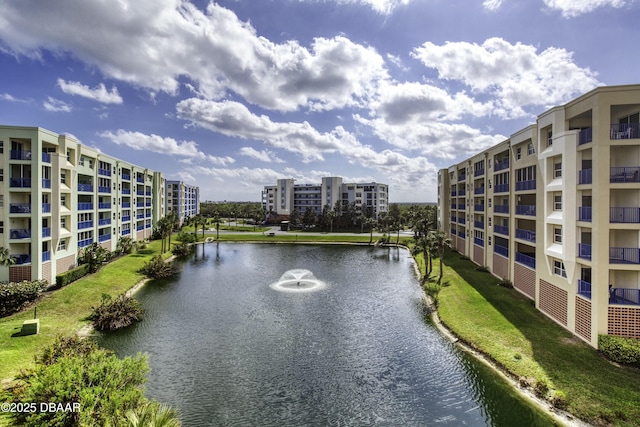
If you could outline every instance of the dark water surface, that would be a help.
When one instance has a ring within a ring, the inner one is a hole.
[[[551,423],[517,396],[496,374],[445,340],[423,316],[422,295],[408,251],[382,248],[302,245],[210,244],[198,247],[196,256],[181,264],[181,274],[172,282],[147,284],[136,296],[147,312],[144,321],[124,331],[102,336],[101,344],[116,351],[120,356],[148,352],[151,369],[146,395],[179,408],[184,426],[463,426],[545,426]],[[297,281],[278,286],[281,275],[295,269],[309,270],[315,277],[305,275],[303,285],[310,289],[295,289]]]

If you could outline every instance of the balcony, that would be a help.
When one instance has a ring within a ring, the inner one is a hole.
[[[496,160],[494,166],[494,171],[498,171],[506,169],[510,168],[509,167],[509,160],[507,157],[507,159],[500,161]]]
[[[612,264],[640,264],[640,248],[632,248],[610,247],[609,250],[609,262]]]
[[[640,182],[640,167],[610,167],[610,183],[636,183]]]
[[[78,203],[78,210],[93,210],[93,203],[89,202],[82,202]]]
[[[587,206],[585,207],[579,207],[578,210],[578,220],[580,221],[591,222],[592,220],[592,208],[591,206]]]
[[[494,193],[498,193],[509,192],[509,185],[508,183],[506,184],[496,184],[494,187]]]
[[[474,172],[474,176],[476,177],[481,176],[485,174],[485,169],[483,168],[481,169],[476,169]]]
[[[136,219],[144,219],[144,214],[137,214],[136,217]]]
[[[111,208],[111,204],[108,202],[99,202],[98,204],[98,208],[101,209],[109,209]]]
[[[111,171],[109,169],[105,169],[99,168],[98,170],[98,174],[102,176],[105,176],[110,177],[111,175]]]
[[[127,195],[131,194],[131,190],[126,188],[123,188],[121,191],[122,194],[126,194]]]
[[[31,238],[31,230],[29,229],[10,229],[10,239],[27,239]]]
[[[144,183],[144,177],[140,176],[139,176],[137,177],[136,178],[136,182],[140,183]]]
[[[457,194],[458,193],[454,190],[452,191],[451,192],[451,196],[455,197]]]
[[[111,219],[109,218],[102,218],[98,220],[98,225],[101,226],[110,225],[111,223]]]
[[[591,260],[592,256],[592,246],[588,244],[579,243],[578,246],[578,257],[584,259]]]
[[[148,224],[145,224],[145,227],[146,229],[151,228],[151,224],[150,223],[146,223]]]
[[[474,189],[474,194],[484,194],[485,192],[485,187],[483,186],[475,188]]]
[[[137,202],[136,205],[136,207],[141,208],[139,207],[144,207],[144,202]]]
[[[466,174],[462,174],[458,176],[458,181],[464,181],[466,178]]]
[[[610,207],[610,223],[640,223],[640,208],[636,207]]]
[[[128,235],[132,232],[131,231],[130,229],[124,229],[126,230],[122,230],[121,235],[123,236]]]
[[[81,230],[89,228],[93,228],[93,221],[84,221],[82,222],[78,222],[78,227],[77,225],[78,230]]]
[[[640,138],[640,123],[631,123],[629,124],[612,124],[610,128],[610,137],[617,140],[622,139],[635,139]]]
[[[494,245],[494,253],[498,254],[507,258],[508,258],[508,248],[503,246],[498,245]]]
[[[31,262],[31,256],[28,254],[20,254],[16,255],[11,255],[11,256],[15,261],[15,265],[18,265],[27,264]]]
[[[137,225],[136,228],[137,231],[141,231],[144,230],[144,224],[140,225]]]
[[[131,179],[130,175],[125,173],[121,173],[123,174],[121,176],[123,180],[127,180],[130,181]]]
[[[458,210],[464,210],[466,209],[466,205],[464,204],[458,204],[457,206]]]
[[[587,128],[580,130],[578,137],[578,145],[588,144],[586,143],[592,142],[592,128]]]
[[[11,203],[10,206],[10,213],[25,214],[30,214],[31,212],[31,204],[27,203]]]
[[[42,162],[47,163],[51,163],[51,157],[50,153],[44,152],[42,154]]]
[[[131,203],[129,202],[122,202],[122,208],[129,208],[131,207]]]
[[[49,251],[44,251],[46,252],[42,252],[42,262],[46,262],[51,260],[51,252]]]
[[[536,188],[536,180],[529,180],[525,181],[520,181],[516,182],[516,191],[524,191],[535,190]]]
[[[640,305],[640,289],[628,288],[611,288],[610,291],[609,303],[612,304],[636,305]]]
[[[51,187],[51,180],[49,179],[42,179],[42,188],[50,189]]]
[[[51,204],[47,203],[43,203],[42,206],[42,213],[50,213],[51,211]]]
[[[100,243],[101,242],[107,241],[111,239],[111,235],[109,234],[102,234],[104,235],[99,235],[98,239]]]
[[[517,205],[516,208],[516,214],[518,215],[535,216],[536,214],[536,206],[534,205]]]
[[[31,160],[32,156],[32,152],[31,151],[21,150],[10,150],[10,159],[13,160]]]
[[[24,177],[22,178],[10,178],[10,187],[17,188],[31,188],[31,178],[28,178]]]
[[[458,233],[458,237],[462,239],[465,239],[466,235],[464,231],[459,231]]]
[[[146,202],[145,205],[146,207],[150,207],[151,206],[151,202]]]
[[[516,257],[515,261],[525,266],[535,270],[535,266],[536,262],[535,258],[525,254],[518,252],[516,252]]]
[[[138,190],[137,192],[136,190],[136,195],[139,196],[144,196],[144,191],[142,191]]]
[[[494,232],[500,234],[507,236],[509,235],[509,227],[507,226],[498,225],[494,225]]]
[[[534,243],[536,242],[536,233],[537,232],[528,230],[516,228],[515,233],[515,237],[519,239]]]
[[[477,238],[474,238],[474,244],[479,246],[484,247],[484,239],[479,238],[475,237]]]
[[[79,183],[78,186],[78,191],[85,192],[93,192],[93,185],[89,183]]]
[[[152,196],[150,195],[152,195],[150,191],[146,191],[145,194],[145,196],[150,197]]]
[[[508,214],[509,212],[509,205],[494,205],[494,212],[497,213],[501,213]]]
[[[131,216],[123,216],[122,218],[122,222],[129,222],[131,220]]]
[[[455,236],[456,235],[456,231],[455,229],[451,229],[450,232],[452,236]]]
[[[464,189],[462,189],[458,191],[458,196],[460,197],[464,197],[466,194],[466,190]]]
[[[465,224],[465,222],[466,222],[464,217],[458,217],[458,223],[461,224]]]
[[[83,240],[77,242],[79,243],[77,244],[78,248],[83,248],[92,244],[93,243],[93,239],[91,238]]]
[[[151,213],[146,213],[145,216],[146,218],[150,218],[151,217]]]
[[[98,188],[98,192],[101,193],[111,193],[111,188],[108,186],[99,186]]]
[[[591,184],[592,182],[592,169],[584,169],[579,171],[579,177],[578,184]]]
[[[474,226],[475,228],[484,229],[484,222],[482,221],[474,221]]]
[[[456,209],[457,207],[458,206],[454,203],[451,204],[451,209]]]
[[[42,237],[44,238],[51,237],[51,228],[47,227],[43,227],[45,228],[42,228]]]
[[[582,280],[578,280],[578,294],[590,299],[591,299],[591,295],[592,285],[590,282],[587,282]]]
[[[474,211],[484,211],[485,209],[485,205],[483,204],[475,204],[474,207]]]

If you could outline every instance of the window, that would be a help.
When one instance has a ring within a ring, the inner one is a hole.
[[[532,155],[535,154],[535,151],[533,143],[529,143],[527,146],[528,155]]]
[[[83,155],[82,157],[81,155],[79,163],[80,166],[84,166],[85,159]]]
[[[492,198],[490,198],[492,197],[488,198],[488,207],[491,208],[492,206]]]
[[[4,233],[4,221],[0,221],[0,234]]]
[[[66,184],[66,171],[61,171],[60,174],[60,181],[62,184]]]
[[[554,274],[558,275],[562,277],[567,277],[565,268],[564,263],[558,260],[554,260]]]
[[[562,210],[562,195],[560,194],[556,194],[558,195],[554,195],[554,209],[555,211],[559,211]]]
[[[60,220],[60,226],[61,228],[65,229],[67,228],[66,225],[66,217],[61,217]]]
[[[548,131],[547,134],[547,146],[552,146],[553,142],[552,135],[552,131]]]
[[[57,250],[59,251],[66,250],[67,243],[67,239],[61,239],[58,245]]]
[[[0,182],[4,181],[4,173],[3,169],[0,168]]]
[[[488,238],[488,246],[491,246],[492,244],[492,238],[490,235]]]
[[[553,230],[553,241],[556,243],[562,243],[562,228],[560,227],[554,227]]]
[[[1,209],[4,205],[3,200],[4,202],[4,196],[2,195],[0,195],[0,207]]]
[[[554,172],[554,178],[558,178],[562,177],[562,163],[560,162],[556,163],[555,162],[553,168]]]
[[[3,149],[3,141],[0,141],[0,154],[4,152]]]
[[[519,160],[521,159],[521,147],[518,147],[516,150],[516,159]]]

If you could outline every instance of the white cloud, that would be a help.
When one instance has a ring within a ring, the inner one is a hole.
[[[2,93],[1,95],[0,93],[0,100],[12,102],[23,103],[31,103],[32,101],[33,100],[27,99],[23,99],[17,98],[10,94],[6,93]]]
[[[127,131],[120,129],[115,132],[109,131],[100,132],[98,136],[105,138],[118,145],[123,145],[136,150],[144,150],[173,156],[177,156],[207,161],[216,165],[224,166],[234,163],[234,159],[230,157],[217,157],[206,154],[199,150],[196,143],[192,141],[183,141],[179,142],[172,138],[159,136],[154,134],[149,135],[138,132]]]
[[[72,112],[72,107],[68,104],[61,100],[56,99],[48,96],[47,101],[44,101],[43,106],[47,111],[56,112]]]
[[[87,86],[80,83],[81,82],[66,81],[58,78],[57,83],[63,92],[67,94],[76,95],[91,99],[106,104],[122,104],[123,100],[119,94],[117,88],[114,86],[109,92],[103,83],[99,84],[96,88],[92,89]]]
[[[360,4],[369,7],[378,13],[387,15],[392,13],[396,8],[400,6],[409,4],[412,0],[333,0],[340,4]],[[302,1],[318,1],[316,0],[299,0]]]
[[[563,17],[568,18],[572,18],[584,14],[589,13],[599,8],[608,6],[616,8],[622,7],[634,1],[620,0],[543,0],[545,5],[549,8],[560,11]],[[496,10],[500,8],[504,2],[504,0],[483,0],[483,6],[489,10]]]
[[[251,157],[264,162],[271,163],[271,162],[278,163],[283,163],[284,161],[278,157],[275,153],[269,150],[263,150],[259,151],[251,147],[243,147],[239,150],[241,155]]]
[[[526,115],[523,106],[551,106],[565,102],[577,95],[589,91],[598,85],[596,74],[589,69],[579,67],[573,60],[573,54],[561,48],[550,47],[539,53],[536,47],[519,43],[512,44],[500,38],[489,38],[481,45],[465,42],[448,42],[440,46],[427,41],[421,47],[414,49],[413,56],[422,61],[426,67],[436,69],[441,79],[459,81],[468,86],[476,93],[484,93],[496,97],[495,113],[504,118],[520,117]]]
[[[485,0],[483,1],[483,5],[486,9],[493,10],[491,11],[496,10],[500,8],[503,2],[503,0]]]

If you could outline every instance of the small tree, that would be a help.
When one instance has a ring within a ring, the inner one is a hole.
[[[451,247],[451,240],[447,238],[447,235],[442,230],[438,230],[433,232],[434,240],[437,250],[439,258],[439,264],[440,270],[439,274],[438,285],[441,285],[443,274],[443,260],[444,256],[445,248]]]
[[[156,255],[142,267],[139,271],[149,277],[154,279],[158,279],[169,278],[177,272],[173,263],[167,262],[164,261],[161,255]]]
[[[9,249],[8,249],[4,247],[0,247],[0,265],[5,266],[10,266],[16,263],[16,259],[10,255]]]
[[[89,273],[94,273],[99,269],[103,262],[107,260],[108,253],[110,252],[98,244],[99,243],[94,242],[82,250],[80,255],[78,259],[81,264],[88,264],[89,268]]]
[[[99,331],[112,331],[126,327],[137,321],[141,320],[144,312],[141,305],[138,301],[123,294],[119,296],[114,300],[107,294],[103,294],[101,304],[97,307],[93,307],[93,311],[89,318],[93,323],[94,328]]]
[[[123,254],[130,254],[137,247],[137,243],[134,239],[129,236],[124,236],[119,239],[115,250]]]

